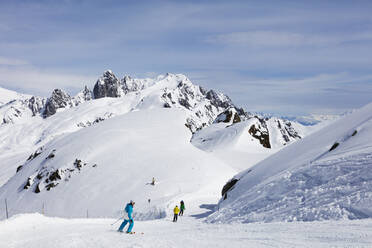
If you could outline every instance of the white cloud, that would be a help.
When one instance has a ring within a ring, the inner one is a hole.
[[[15,89],[19,89],[26,93],[37,93],[43,95],[48,96],[52,90],[56,88],[71,89],[77,89],[85,85],[91,86],[98,77],[93,76],[73,74],[60,72],[48,71],[37,68],[31,65],[26,61],[8,58],[0,58],[0,85],[7,88]]]
[[[12,66],[27,65],[28,63],[29,62],[20,59],[8,58],[4,57],[0,57],[0,66]]]
[[[247,32],[238,32],[228,33],[211,36],[206,39],[206,42],[211,43],[218,43],[232,45],[239,45],[271,47],[296,46],[320,46],[336,44],[340,44],[345,42],[364,41],[372,41],[372,32],[365,32],[345,35],[335,34],[307,34],[291,32],[273,31],[249,31]]]

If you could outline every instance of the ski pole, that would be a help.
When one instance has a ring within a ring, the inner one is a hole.
[[[110,225],[113,225],[123,218],[125,217],[123,216],[119,218],[113,223]]]

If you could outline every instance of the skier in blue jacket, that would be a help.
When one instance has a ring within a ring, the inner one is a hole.
[[[118,230],[118,232],[123,232],[124,227],[125,227],[128,222],[130,223],[128,229],[127,228],[127,233],[132,233],[132,229],[134,224],[133,216],[132,218],[133,209],[135,202],[131,200],[126,206],[125,209],[127,216],[124,216],[124,220],[120,226]]]

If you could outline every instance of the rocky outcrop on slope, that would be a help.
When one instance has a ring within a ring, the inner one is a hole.
[[[46,100],[43,98],[35,96],[32,96],[28,101],[28,106],[29,108],[32,112],[32,116],[35,116],[41,112],[44,107]]]
[[[94,168],[97,167],[97,164],[90,164],[79,159],[75,159],[70,166],[67,165],[63,168],[56,169],[52,166],[47,166],[47,164],[50,164],[57,155],[57,150],[53,149],[49,154],[43,154],[44,150],[42,146],[31,155],[30,155],[26,162],[22,165],[17,168],[17,172],[28,166],[31,161],[40,155],[46,155],[41,162],[42,165],[40,169],[36,170],[32,175],[28,177],[22,186],[23,190],[27,190],[31,189],[35,193],[39,193],[45,190],[49,191],[63,182],[68,182],[70,178],[78,173],[85,167],[89,165]]]
[[[74,105],[76,105],[76,106],[84,102],[92,100],[94,97],[93,93],[86,85],[83,90],[76,95],[73,99]]]
[[[45,106],[44,112],[43,113],[43,117],[46,118],[50,116],[55,114],[59,108],[63,108],[70,107],[74,106],[72,99],[67,93],[60,89],[55,89],[53,92],[51,97],[47,99]]]
[[[111,70],[108,70],[104,72],[103,76],[98,79],[94,87],[93,92],[94,98],[97,99],[105,97],[119,97],[123,95],[124,94],[122,88],[121,84],[119,80],[113,73]]]
[[[139,91],[145,89],[146,85],[145,80],[134,79],[129,76],[125,76],[121,81],[121,86],[123,90],[124,93],[126,94],[130,92],[134,92]]]
[[[215,123],[219,123],[221,122],[233,124],[241,122],[241,118],[236,108],[230,108],[218,115],[214,122]]]
[[[187,77],[179,75],[167,74],[173,80],[177,80],[177,86],[174,88],[165,88],[161,98],[164,103],[164,107],[168,108],[173,107],[183,108],[188,111],[189,115],[185,124],[193,133],[212,123],[220,113],[224,111],[228,108],[235,108],[235,107],[229,98],[221,93],[217,93],[211,90],[207,92],[206,90],[199,86],[193,84]]]
[[[259,140],[259,141],[263,147],[267,148],[271,148],[270,140],[269,131],[266,124],[265,120],[257,117],[255,117],[258,121],[250,127],[248,131],[251,136]]]
[[[42,111],[44,107],[46,100],[40,97],[32,96],[31,98],[23,97],[22,98],[13,100],[1,106],[0,107],[0,118],[2,118],[2,121],[0,121],[0,125],[3,124],[8,124],[15,123],[19,119],[29,116],[34,116],[39,115]]]
[[[300,139],[301,137],[296,130],[295,130],[290,121],[281,119],[276,119],[275,122],[276,120],[279,129],[286,143],[291,141],[291,138],[296,139]]]

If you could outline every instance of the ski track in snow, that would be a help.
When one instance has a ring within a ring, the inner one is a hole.
[[[170,217],[161,220],[151,221],[135,221],[134,229],[137,233],[133,235],[115,232],[121,222],[111,225],[116,219],[65,219],[50,217],[45,217],[39,214],[24,214],[13,217],[8,220],[0,222],[0,247],[17,248],[25,247],[29,248],[70,247],[90,248],[101,247],[219,247],[320,247],[371,247],[372,241],[372,220],[340,221],[277,223],[225,224],[208,224],[187,215],[179,218],[177,223],[171,222]]]

